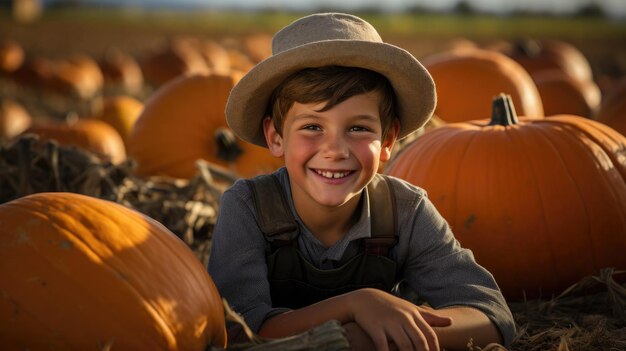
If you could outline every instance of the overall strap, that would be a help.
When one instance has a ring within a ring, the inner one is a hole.
[[[265,237],[265,239],[271,243],[272,247],[282,246],[291,244],[297,237],[299,233],[299,229],[296,221],[288,205],[284,191],[277,176],[272,174],[267,175],[262,175],[246,181],[252,192],[254,204],[257,212],[259,226]]]
[[[396,227],[397,219],[395,195],[391,185],[386,177],[377,173],[374,179],[367,185],[371,218],[371,237],[363,240],[363,247],[364,253],[378,255],[387,256],[388,250],[397,243]]]

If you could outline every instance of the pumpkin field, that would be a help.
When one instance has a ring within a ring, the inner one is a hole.
[[[249,13],[108,11],[57,9],[25,23],[0,8],[0,275],[0,350],[88,349],[109,350],[198,350],[245,349],[267,345],[266,349],[313,350],[320,346],[310,341],[288,346],[253,339],[249,345],[225,345],[225,316],[232,318],[206,270],[221,194],[238,179],[271,172],[283,165],[265,149],[239,140],[230,130],[223,115],[228,94],[240,78],[257,63],[271,55],[271,34],[303,14],[272,12]],[[510,347],[493,344],[481,349],[468,341],[468,350],[626,350],[626,22],[592,17],[507,17],[364,13],[363,17],[376,27],[385,41],[409,50],[432,73],[439,100],[434,115],[424,128],[397,143],[391,159],[379,170],[424,188],[459,240],[494,275],[514,315],[518,334]],[[341,340],[327,350],[348,349],[340,327],[331,329]]]

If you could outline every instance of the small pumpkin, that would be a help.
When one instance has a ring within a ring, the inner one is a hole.
[[[209,344],[224,348],[226,341],[223,305],[217,289],[204,267],[189,248],[163,225],[141,213],[109,201],[72,193],[55,192],[29,195],[0,205],[0,316],[0,339],[5,350],[89,350],[97,347],[115,350],[205,350]]]
[[[98,62],[103,75],[105,87],[121,88],[128,93],[137,93],[141,91],[144,81],[141,69],[135,58],[125,52],[118,49],[110,49]]]
[[[101,71],[96,61],[89,56],[77,53],[60,60],[55,61],[52,67],[52,71],[50,76],[45,82],[45,87],[49,90],[61,94],[72,94],[82,99],[90,99],[102,91],[104,79]]]
[[[156,87],[158,87],[175,78],[182,75],[202,74],[206,74],[209,70],[206,63],[200,54],[190,45],[182,41],[173,41],[168,43],[163,47],[150,54],[146,57],[140,60],[140,66],[146,82]]]
[[[4,140],[8,140],[13,138],[20,134],[30,126],[32,122],[32,119],[30,115],[22,105],[14,100],[5,98],[5,99],[0,100],[0,141]]]
[[[231,71],[230,58],[226,49],[220,44],[217,41],[209,39],[201,39],[192,37],[190,38],[181,38],[177,40],[182,44],[190,46],[193,50],[197,51],[205,62],[210,72],[217,74],[227,74]]]
[[[137,175],[163,175],[179,178],[191,178],[197,173],[196,160],[201,159],[229,169],[240,176],[245,177],[273,171],[283,164],[281,159],[273,157],[267,149],[247,143],[229,135],[224,112],[227,99],[231,89],[239,79],[239,75],[225,75],[211,74],[203,75],[182,76],[166,84],[146,101],[144,110],[136,122],[128,140],[128,156],[137,162]]]
[[[122,162],[126,159],[126,152],[122,138],[116,130],[106,122],[93,119],[81,119],[71,120],[67,121],[40,120],[30,126],[25,132],[39,135],[43,140],[56,140],[59,144],[68,146],[72,145],[90,151],[115,164]]]
[[[435,112],[444,122],[458,122],[482,118],[489,115],[489,106],[482,101],[488,101],[494,96],[501,92],[509,94],[522,113],[529,116],[540,117],[544,116],[541,98],[537,89],[529,74],[522,67],[509,57],[494,51],[467,48],[462,50],[452,50],[438,53],[427,57],[421,60],[432,76],[436,86],[438,100]]]
[[[556,69],[576,80],[581,81],[589,81],[593,80],[593,74],[590,63],[582,52],[575,46],[562,40],[552,39],[522,39],[512,42],[514,43],[502,52],[512,58],[521,65],[532,75],[540,71]]]
[[[112,126],[119,134],[121,136],[124,143],[126,146],[130,134],[135,122],[140,115],[144,106],[142,102],[132,96],[124,95],[116,95],[114,96],[108,96],[103,99],[101,109],[95,113],[94,118],[105,122]]]
[[[4,40],[0,42],[0,75],[6,75],[11,73],[18,69],[22,64],[24,62],[25,56],[24,52],[21,46],[18,42],[11,40]]]
[[[243,47],[248,56],[253,62],[257,63],[262,61],[272,56],[272,36],[266,33],[256,33],[252,34],[248,34],[241,39]]]
[[[605,96],[597,113],[596,118],[599,122],[606,124],[619,132],[623,135],[626,135],[626,76],[610,89]]]
[[[559,70],[542,70],[532,75],[532,78],[536,85],[542,100],[545,117],[560,114],[568,114],[580,116],[588,118],[593,118],[599,107],[601,99],[601,94],[600,89],[594,81],[579,81]]]
[[[562,115],[545,118],[517,118],[510,97],[502,96],[495,100],[492,119],[448,124],[428,131],[406,148],[386,169],[386,173],[404,179],[425,189],[430,199],[448,222],[461,244],[472,250],[478,263],[492,272],[506,297],[513,300],[557,294],[584,277],[606,267],[626,270],[626,159],[623,154],[626,147],[626,137],[599,122],[576,116]]]

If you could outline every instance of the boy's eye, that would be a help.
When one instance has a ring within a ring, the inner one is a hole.
[[[362,126],[354,126],[350,128],[350,131],[360,132],[369,131],[370,129],[366,127]]]
[[[310,124],[302,127],[303,130],[308,130],[317,131],[321,129],[318,125]]]

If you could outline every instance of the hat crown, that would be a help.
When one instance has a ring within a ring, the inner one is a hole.
[[[372,25],[358,17],[351,15],[339,13],[324,13],[310,15],[295,21],[275,34],[272,43],[272,51],[274,55],[293,48],[316,42],[334,40],[352,40],[376,42],[383,42],[380,36]]]

